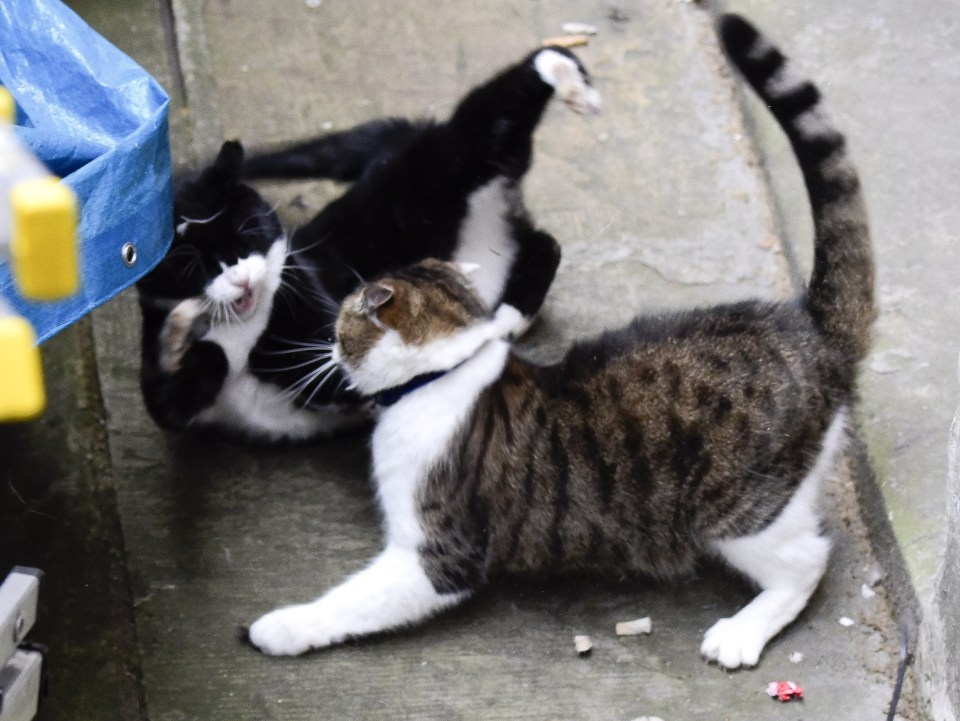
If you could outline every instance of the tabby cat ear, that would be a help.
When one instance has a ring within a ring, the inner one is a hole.
[[[369,313],[374,311],[383,306],[393,298],[394,294],[394,290],[392,286],[384,283],[374,283],[365,287],[362,296],[364,310]]]

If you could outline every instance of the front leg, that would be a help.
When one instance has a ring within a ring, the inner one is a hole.
[[[204,311],[204,304],[199,298],[189,298],[182,301],[171,310],[160,331],[160,343],[158,359],[158,365],[161,371],[171,374],[181,369],[185,355],[192,345],[206,334],[210,327],[210,315]]]
[[[500,308],[513,308],[520,314],[521,320],[511,332],[512,337],[517,338],[525,333],[542,306],[556,274],[561,258],[560,244],[548,233],[533,228],[526,219],[516,219],[513,223],[512,233],[518,248],[516,257],[510,270],[500,303]]]
[[[280,608],[261,617],[249,628],[249,640],[262,652],[269,655],[294,655],[338,644],[349,638],[363,636],[414,624],[446,608],[456,605],[468,596],[468,592],[438,593],[424,572],[417,550],[396,546],[389,546],[364,569],[311,603]]]
[[[143,306],[144,322],[141,372],[141,387],[146,407],[151,416],[161,427],[171,430],[182,430],[201,412],[215,402],[229,373],[229,363],[223,348],[213,342],[200,339],[209,326],[209,316],[205,313],[200,300],[190,299],[179,303],[166,318],[158,318],[149,306]]]

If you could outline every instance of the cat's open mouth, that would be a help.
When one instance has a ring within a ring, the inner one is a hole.
[[[242,295],[231,303],[231,307],[234,312],[240,319],[244,319],[251,314],[256,303],[256,296],[254,290],[248,287],[244,287]]]

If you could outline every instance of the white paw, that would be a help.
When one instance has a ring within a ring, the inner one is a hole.
[[[743,666],[755,666],[766,643],[755,628],[747,627],[735,618],[720,619],[707,631],[700,649],[702,655],[709,661],[716,661],[722,668],[733,669]]]
[[[577,65],[572,59],[553,50],[547,49],[537,54],[534,60],[534,65],[542,80],[554,87],[556,94],[568,107],[580,114],[599,113],[602,103],[600,93],[589,85]]]
[[[290,656],[299,655],[311,650],[323,647],[331,644],[329,637],[324,638],[324,634],[319,633],[311,616],[303,606],[290,606],[267,613],[250,626],[248,635],[250,642],[265,654],[276,656]]]
[[[184,354],[191,343],[204,333],[208,322],[204,313],[204,304],[199,299],[189,298],[179,303],[167,316],[160,334],[160,352],[159,363],[161,370],[170,373],[177,371]]]
[[[513,339],[518,337],[525,333],[533,320],[527,318],[516,308],[508,304],[501,304],[497,309],[495,313],[495,323],[500,333],[501,338]]]

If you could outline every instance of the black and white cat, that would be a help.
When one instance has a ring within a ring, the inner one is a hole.
[[[339,302],[363,281],[429,256],[477,264],[476,284],[483,300],[504,319],[507,334],[522,334],[542,305],[559,263],[560,247],[553,237],[534,226],[523,204],[521,182],[532,161],[532,136],[548,103],[555,94],[577,113],[596,112],[601,102],[580,62],[567,49],[541,48],[469,93],[446,122],[383,119],[244,161],[242,148],[235,142],[225,143],[213,165],[175,190],[176,236],[170,252],[157,268],[138,283],[144,323],[141,384],[147,409],[159,425],[172,429],[210,425],[264,440],[303,439],[353,427],[371,418],[371,404],[348,388],[329,356]],[[326,177],[354,183],[288,240],[273,211],[253,189],[240,182],[242,177]]]
[[[816,87],[794,74],[782,54],[739,17],[725,16],[720,27],[724,47],[788,134],[806,181],[815,225],[814,266],[806,292],[790,302],[751,301],[637,318],[628,326],[575,345],[558,364],[540,367],[511,352],[502,319],[491,315],[462,272],[453,264],[427,260],[364,285],[342,301],[334,355],[358,390],[377,396],[385,406],[372,437],[373,476],[384,517],[385,548],[368,566],[312,602],[278,609],[260,618],[248,629],[251,642],[267,654],[295,654],[418,622],[473,595],[497,575],[590,572],[610,575],[647,574],[663,579],[691,573],[700,557],[718,558],[758,585],[760,593],[734,616],[718,620],[705,634],[700,653],[727,668],[756,665],[767,642],[801,612],[825,572],[831,542],[821,534],[818,507],[819,487],[841,451],[858,368],[867,351],[874,314],[872,249],[859,180],[840,135],[825,116]]]

